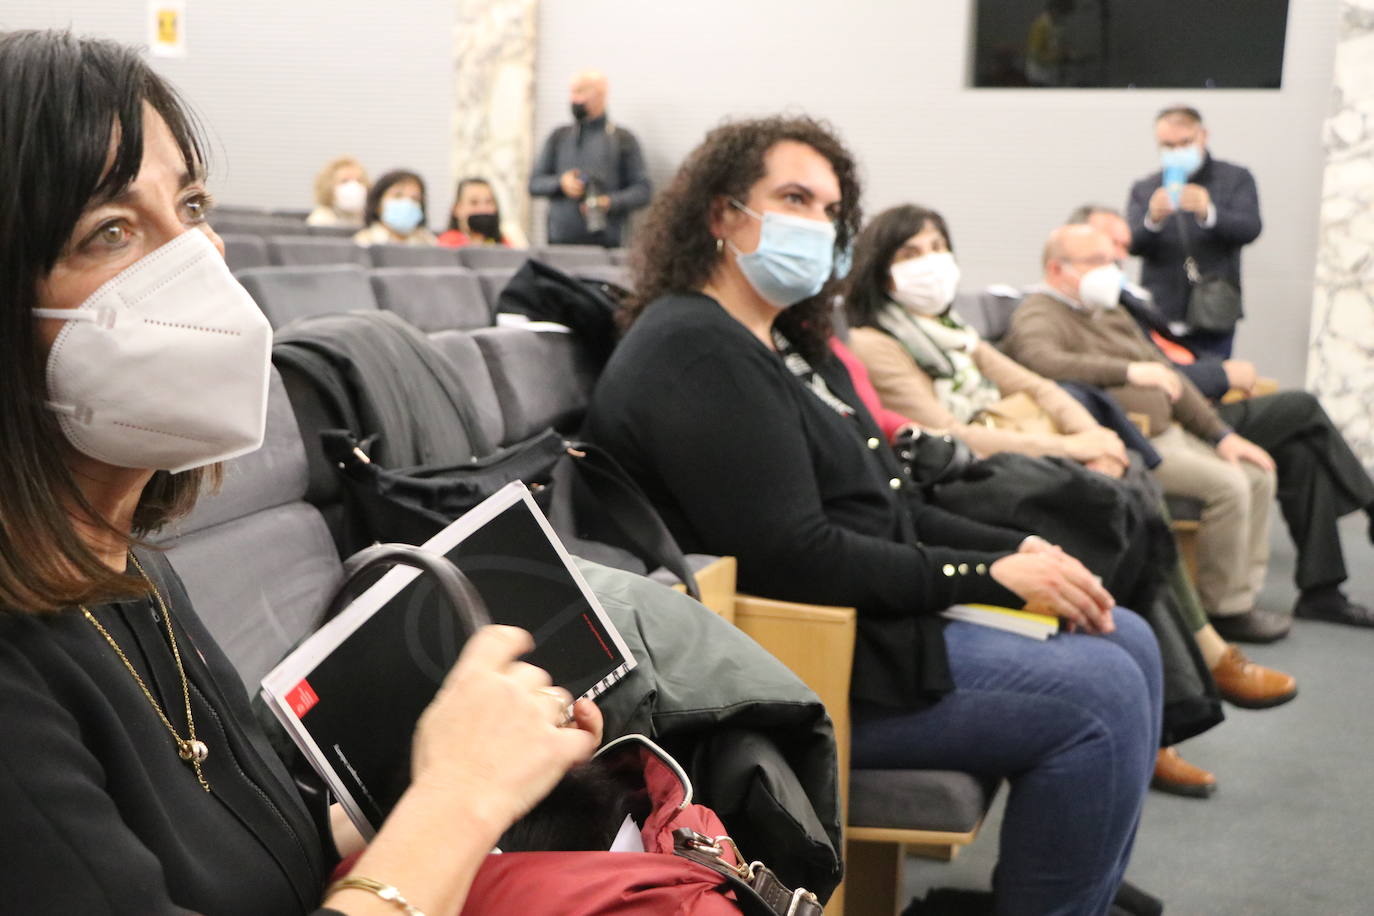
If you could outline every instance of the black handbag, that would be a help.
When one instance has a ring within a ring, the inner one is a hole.
[[[893,445],[897,458],[912,482],[923,489],[961,479],[977,459],[966,443],[952,436],[927,433],[915,428],[908,428],[902,431]]]
[[[644,493],[607,451],[587,443],[569,441],[551,429],[467,464],[387,469],[372,462],[366,452],[372,440],[359,441],[347,430],[322,430],[320,435],[325,454],[340,470],[347,496],[373,540],[420,544],[510,482],[524,481],[570,552],[598,562],[643,573],[663,566],[675,575],[693,598],[700,598],[699,589],[683,552]]]
[[[1192,329],[1214,333],[1231,333],[1242,315],[1240,290],[1227,278],[1216,272],[1203,275],[1193,255],[1183,214],[1177,214],[1176,219],[1180,239],[1185,253],[1184,268],[1189,286],[1188,300],[1183,321]]]

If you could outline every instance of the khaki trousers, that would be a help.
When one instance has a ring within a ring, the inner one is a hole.
[[[1271,506],[1276,490],[1276,476],[1245,461],[1235,465],[1219,457],[1211,446],[1175,424],[1150,441],[1164,460],[1153,471],[1166,494],[1197,499],[1203,503],[1198,535],[1198,590],[1204,610],[1211,616],[1228,616],[1251,611],[1265,576],[1269,552],[1268,533]]]

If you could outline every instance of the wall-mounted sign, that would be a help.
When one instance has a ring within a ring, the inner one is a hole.
[[[158,57],[186,57],[185,8],[185,0],[149,0],[148,8],[149,26],[149,45],[152,55]]]

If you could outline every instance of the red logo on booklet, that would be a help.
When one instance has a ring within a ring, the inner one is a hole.
[[[319,698],[307,681],[303,679],[286,697],[291,708],[298,717],[302,717],[319,702]]]

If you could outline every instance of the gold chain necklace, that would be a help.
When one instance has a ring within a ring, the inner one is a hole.
[[[157,587],[148,576],[135,556],[130,552],[129,558],[152,590],[157,602],[166,627],[174,659],[181,682],[189,737],[184,739],[180,737],[157,701],[120,646],[109,632],[83,604],[80,609],[87,620],[97,629],[121,660],[172,737],[177,747],[178,756],[192,765],[200,785],[209,793],[210,787],[202,771],[202,763],[208,756],[209,751],[207,745],[198,739],[192,712],[189,689],[189,682],[184,669],[168,609]]]

